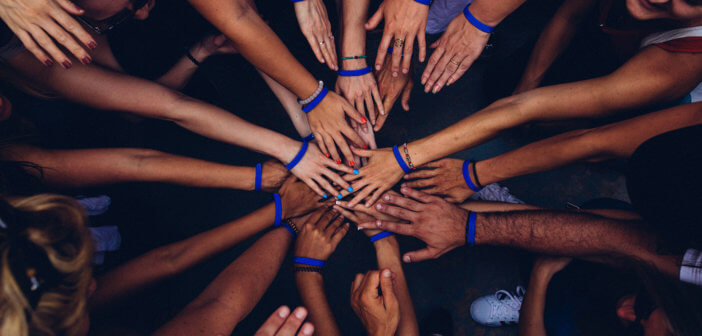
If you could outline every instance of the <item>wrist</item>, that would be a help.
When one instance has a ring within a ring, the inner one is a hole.
[[[345,60],[341,60],[341,69],[344,70],[349,70],[362,69],[368,67],[366,59],[347,59]],[[353,56],[364,55],[362,54],[356,54],[350,55],[351,54],[348,55]]]
[[[190,48],[189,51],[190,55],[196,60],[200,63],[204,62],[206,58],[207,58],[212,55],[212,52],[207,51],[200,43],[197,43],[197,44]]]

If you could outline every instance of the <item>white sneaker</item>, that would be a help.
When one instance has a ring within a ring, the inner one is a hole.
[[[489,295],[478,298],[471,305],[470,311],[473,320],[482,325],[495,327],[513,324],[517,324],[519,319],[519,312],[525,293],[525,289],[521,286],[517,286],[515,295],[505,290],[499,290],[493,295]]]

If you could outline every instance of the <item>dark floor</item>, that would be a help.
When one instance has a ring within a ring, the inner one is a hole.
[[[452,124],[511,91],[521,72],[534,40],[558,1],[531,1],[503,23],[494,37],[495,46],[476,62],[460,81],[435,95],[425,94],[417,85],[412,95],[410,113],[396,108],[378,138],[381,147],[422,137]],[[109,213],[93,219],[96,225],[118,224],[123,236],[123,247],[119,254],[111,255],[101,271],[155,247],[178,240],[234,219],[268,202],[270,195],[226,190],[205,190],[158,184],[129,184],[71,193],[111,195],[113,203]],[[483,246],[453,251],[438,260],[408,265],[406,271],[417,313],[420,319],[433,309],[443,307],[452,313],[456,335],[515,335],[516,327],[484,328],[472,322],[469,312],[470,303],[477,297],[503,289],[512,290],[528,278],[531,256],[510,249]],[[128,146],[153,148],[173,153],[238,165],[251,165],[263,159],[260,155],[205,139],[168,124],[155,121],[126,122],[114,113],[99,113],[65,103],[27,101],[20,106],[41,125],[44,145],[54,147]],[[187,12],[187,4],[160,2],[149,22],[133,24],[112,36],[113,46],[125,68],[136,74],[154,77],[181,54],[180,50],[207,29],[207,25]],[[206,62],[186,90],[190,94],[221,106],[253,122],[291,134],[293,130],[282,108],[250,66],[238,56],[221,56]],[[245,243],[139,295],[112,312],[93,321],[94,335],[100,330],[119,328],[118,335],[133,330],[143,334],[168,320],[199,292],[254,239]],[[526,203],[561,208],[566,201],[577,203],[596,197],[626,198],[620,163],[606,164],[582,164],[514,179],[503,184]],[[329,300],[342,329],[349,335],[362,334],[362,329],[348,303],[348,289],[354,274],[375,268],[374,253],[366,237],[352,230],[328,262],[325,277]],[[298,58],[317,76],[331,84],[334,74],[316,62],[300,34],[291,8],[285,2],[283,10],[262,3],[261,10]],[[296,292],[288,261],[257,308],[238,327],[234,334],[249,336],[278,305],[299,306],[300,300]],[[488,158],[546,136],[550,132],[519,129],[508,132],[492,141],[455,155],[460,158]],[[415,239],[400,238],[402,249],[406,251],[422,246]],[[378,42],[368,42],[370,55]],[[422,69],[419,65],[415,71],[417,78]]]

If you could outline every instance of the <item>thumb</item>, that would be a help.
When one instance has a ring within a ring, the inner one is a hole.
[[[84,14],[84,10],[71,1],[69,0],[59,0],[58,3],[64,10],[73,15],[82,15]]]
[[[419,250],[406,253],[403,257],[403,260],[405,263],[418,262],[434,258],[434,252],[427,247],[427,248]]]
[[[376,28],[382,20],[383,18],[383,4],[381,4],[377,11],[370,18],[365,25],[365,29],[368,30],[372,30]]]
[[[398,301],[394,291],[393,282],[393,274],[389,269],[385,269],[381,272],[380,279],[380,284],[384,304],[387,310],[392,310],[399,306]]]

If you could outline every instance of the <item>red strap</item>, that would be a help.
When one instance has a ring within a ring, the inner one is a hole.
[[[654,44],[656,46],[665,50],[673,52],[694,53],[702,53],[702,37],[685,37],[665,42]]]

